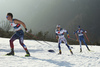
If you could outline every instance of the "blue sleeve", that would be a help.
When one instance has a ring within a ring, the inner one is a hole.
[[[84,33],[86,31],[82,29]]]
[[[78,29],[77,31],[74,31],[73,34],[77,33]]]
[[[75,32],[72,33],[75,34]]]
[[[77,30],[75,33],[77,33],[79,31]]]
[[[56,35],[58,35],[57,32]]]
[[[68,34],[68,31],[65,32]]]

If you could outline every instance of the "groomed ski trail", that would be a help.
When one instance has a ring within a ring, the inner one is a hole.
[[[24,42],[29,50],[31,55],[31,57],[22,57],[25,55],[25,51],[23,49],[21,45],[20,46],[17,39],[14,43],[15,52],[15,56],[2,56],[4,55],[9,52],[10,52],[9,39],[5,38],[0,38],[0,67],[99,67],[100,65],[100,47],[98,46],[90,46],[89,44],[90,49],[94,51],[89,52],[86,48],[85,45],[82,45],[83,52],[81,53],[79,52],[80,48],[79,50],[79,45],[69,45],[74,48],[72,50],[74,54],[75,55],[71,55],[66,45],[62,43],[61,45],[62,49],[62,55],[58,55],[57,52],[58,54],[58,43],[51,42],[47,42],[51,44],[52,45],[48,45],[42,41],[38,41],[44,44],[41,44],[37,42],[34,40],[25,40]],[[52,49],[56,52],[55,53],[51,53],[47,51],[50,49]]]

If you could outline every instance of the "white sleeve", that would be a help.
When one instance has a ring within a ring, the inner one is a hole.
[[[62,31],[67,33],[67,30],[63,29],[64,30]]]
[[[57,30],[55,28],[55,33],[57,33]]]
[[[87,33],[87,31],[84,32]]]

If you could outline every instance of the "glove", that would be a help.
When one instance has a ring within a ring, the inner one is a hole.
[[[75,40],[78,41],[78,40],[79,39]]]
[[[84,32],[87,33],[87,31]]]
[[[67,34],[67,37],[70,38],[69,34]]]
[[[72,33],[75,34],[75,32]]]
[[[26,29],[25,27],[25,32],[29,33],[28,32],[27,27]]]
[[[56,39],[58,39],[58,36],[56,36]]]

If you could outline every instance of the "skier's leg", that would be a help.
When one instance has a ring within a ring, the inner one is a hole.
[[[27,56],[30,56],[30,54],[26,46],[23,42],[23,37],[21,37],[20,36],[19,41],[21,45],[24,49],[26,52]]]
[[[79,41],[80,47],[80,52],[82,52],[82,40],[81,42],[82,37],[79,37]]]
[[[89,51],[90,51],[90,50],[87,44],[86,43],[84,38],[83,37],[83,42],[86,46]]]
[[[62,53],[61,50],[61,46],[60,45],[62,41],[61,40],[60,38],[58,42],[59,53],[57,54],[61,54]]]
[[[64,37],[63,42],[65,43],[69,50],[70,50],[71,54],[73,54],[73,53],[70,47],[67,43],[67,41]]]
[[[9,42],[10,42],[11,52],[6,54],[7,55],[14,55],[14,46],[13,41],[17,39],[17,35],[15,33],[11,38]]]
[[[80,46],[80,52],[82,52],[82,44],[81,40],[79,40]]]
[[[24,33],[23,30],[19,30],[21,31],[17,31],[17,34],[19,38],[19,42],[26,52],[26,55],[24,56],[30,56],[30,54],[26,46],[23,42],[24,37]]]
[[[27,48],[26,46],[23,42],[23,38],[22,36],[19,40],[19,41],[21,45],[24,49],[26,52]]]
[[[73,53],[69,45],[66,43],[66,45],[70,51],[71,53],[72,55]]]
[[[17,39],[17,35],[15,34],[11,37],[10,42],[10,47],[13,48],[14,48],[14,46],[13,41]]]

